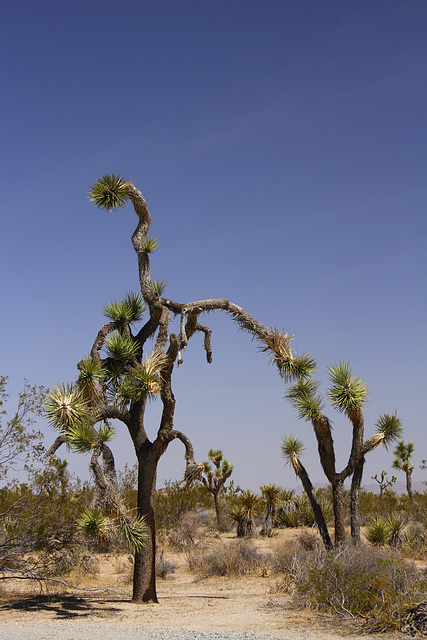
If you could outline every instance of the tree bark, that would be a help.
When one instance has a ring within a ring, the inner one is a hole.
[[[274,525],[276,516],[276,507],[272,505],[268,508],[267,512],[260,535],[263,536],[268,536],[270,535]]]
[[[142,451],[138,452],[138,515],[145,518],[149,536],[146,546],[135,554],[133,593],[132,601],[136,603],[158,603],[156,588],[155,557],[156,547],[155,510],[155,501],[157,466],[157,460],[154,455],[152,445]]]
[[[412,506],[414,502],[414,498],[412,486],[412,473],[413,469],[412,468],[409,470],[405,470],[406,476],[406,487],[407,491],[411,504]]]
[[[225,529],[222,511],[221,505],[219,497],[219,491],[213,492],[215,510],[217,522],[218,530],[221,532],[225,531]]]
[[[350,505],[350,514],[351,536],[353,544],[357,545],[361,543],[360,530],[360,490],[365,460],[363,456],[362,457],[354,471],[351,484]]]
[[[339,478],[335,478],[332,486],[333,498],[333,503],[335,519],[335,545],[338,545],[344,542],[346,537],[345,528],[345,513],[344,490],[344,481]]]
[[[333,547],[326,522],[324,518],[323,512],[315,494],[313,486],[306,470],[303,465],[299,462],[298,475],[302,483],[310,502],[317,525],[324,545],[327,550],[329,550]]]

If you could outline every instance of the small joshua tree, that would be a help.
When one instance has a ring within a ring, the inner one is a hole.
[[[255,518],[258,514],[261,502],[259,496],[250,490],[246,490],[241,492],[232,508],[229,509],[229,516],[237,522],[237,537],[256,537],[259,535],[256,527]]]
[[[282,488],[275,484],[261,485],[260,490],[264,500],[266,508],[266,515],[261,532],[261,536],[269,536],[272,530],[275,525],[278,502],[282,493]]]
[[[218,528],[220,532],[225,530],[225,526],[223,518],[222,507],[220,499],[220,495],[223,490],[226,481],[231,475],[234,467],[225,459],[222,451],[210,449],[208,453],[211,463],[208,461],[203,462],[203,471],[204,475],[201,475],[200,479],[209,492],[213,495]],[[211,467],[213,463],[214,469]]]
[[[395,457],[393,464],[393,468],[403,471],[406,477],[406,488],[411,504],[413,504],[414,500],[412,485],[412,474],[414,466],[410,460],[414,451],[414,443],[408,442],[406,445],[403,440],[400,440],[393,452]]]
[[[392,487],[397,480],[397,478],[393,475],[390,480],[386,478],[387,474],[386,470],[382,470],[380,479],[377,474],[376,474],[370,478],[374,480],[378,483],[380,492],[379,496],[381,500],[387,489]]]

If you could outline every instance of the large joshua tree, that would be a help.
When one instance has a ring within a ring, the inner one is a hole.
[[[365,382],[360,378],[354,376],[348,363],[344,362],[337,365],[331,365],[328,370],[330,385],[328,389],[328,398],[336,410],[348,418],[352,426],[352,437],[349,457],[346,465],[341,471],[337,470],[334,444],[331,423],[328,417],[323,413],[324,405],[322,397],[318,393],[319,383],[309,377],[301,378],[286,391],[285,395],[297,410],[301,419],[311,422],[316,438],[321,466],[332,487],[333,503],[335,522],[335,545],[345,541],[344,481],[352,476],[350,504],[352,540],[357,544],[360,540],[359,507],[359,493],[363,472],[365,455],[381,443],[386,445],[398,438],[401,433],[401,424],[396,416],[383,415],[376,423],[376,434],[364,442],[364,418],[362,410],[368,394]]]
[[[54,448],[72,439],[80,438],[82,429],[87,430],[83,450],[91,450],[91,464],[105,504],[115,511],[113,463],[107,443],[111,435],[108,421],[114,419],[123,422],[131,437],[138,463],[138,518],[144,518],[149,531],[148,540],[137,548],[135,555],[133,594],[133,602],[157,602],[155,578],[155,498],[157,465],[160,458],[172,441],[180,440],[185,449],[186,466],[183,483],[188,483],[200,475],[204,465],[196,463],[192,443],[184,433],[174,428],[175,399],[172,387],[172,377],[175,365],[181,361],[181,353],[195,334],[203,334],[207,362],[212,363],[211,329],[200,321],[204,313],[219,310],[228,314],[239,326],[257,340],[262,351],[270,352],[272,359],[286,380],[292,380],[301,375],[309,375],[313,362],[305,355],[295,357],[291,346],[292,336],[280,331],[270,329],[237,305],[224,298],[208,299],[190,302],[178,302],[162,296],[165,284],[151,280],[150,255],[158,246],[157,240],[149,236],[151,217],[142,193],[131,183],[116,175],[103,177],[91,186],[89,196],[95,206],[110,211],[120,209],[130,202],[138,219],[132,242],[138,261],[140,295],[128,295],[124,300],[106,305],[103,311],[109,320],[100,328],[91,347],[89,357],[78,365],[79,375],[76,383],[69,387],[58,387],[48,404],[51,423],[62,432]],[[159,397],[163,408],[155,437],[149,436],[145,419],[145,411],[149,398]],[[172,317],[178,317],[177,331],[171,331]],[[147,351],[147,340],[154,338],[154,345]],[[104,462],[105,474],[99,463],[100,458]],[[127,531],[132,530],[132,524],[127,522]]]

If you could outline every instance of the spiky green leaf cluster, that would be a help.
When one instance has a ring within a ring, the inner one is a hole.
[[[125,207],[129,194],[130,183],[125,181],[120,175],[110,174],[112,175],[104,175],[89,188],[89,199],[96,207],[110,211],[119,209]]]
[[[283,437],[281,449],[282,455],[285,460],[286,464],[290,464],[297,475],[301,468],[301,464],[299,459],[305,449],[303,442],[295,435],[291,434],[291,435]]]
[[[85,400],[89,402],[97,399],[100,393],[99,384],[103,381],[106,372],[103,363],[98,360],[94,360],[89,357],[79,363],[79,375],[77,380],[77,384]]]
[[[376,432],[384,434],[383,444],[387,449],[390,444],[397,441],[402,436],[403,430],[402,422],[395,413],[395,415],[382,414],[377,420],[375,424]]]
[[[266,485],[260,486],[260,490],[264,499],[268,505],[276,505],[280,497],[282,491],[281,487],[276,484],[270,484]]]
[[[152,281],[152,284],[151,282],[153,292],[158,294],[160,296],[162,295],[167,285],[167,281]]]
[[[119,301],[114,301],[103,306],[104,315],[112,320],[121,326],[125,324],[130,324],[139,321],[144,316],[146,309],[144,301],[141,294],[127,293],[123,299]]]
[[[98,509],[91,509],[87,508],[82,514],[77,523],[80,528],[86,537],[92,540],[103,543],[111,541],[115,534],[115,528],[113,520]]]
[[[303,354],[292,359],[287,360],[282,363],[280,367],[280,375],[286,382],[290,382],[301,379],[309,379],[316,369],[316,361],[309,356],[309,354]]]
[[[281,449],[282,455],[285,459],[287,463],[291,462],[291,458],[295,455],[299,458],[303,453],[305,449],[303,442],[295,435],[291,434],[283,437],[282,442]]]
[[[113,440],[116,434],[116,431],[112,426],[107,423],[103,423],[99,428],[98,431],[98,435],[101,442],[104,443],[111,442],[109,441]]]
[[[127,363],[137,356],[139,349],[139,343],[126,335],[122,335],[117,331],[110,333],[105,340],[105,349],[109,357],[121,363]]]
[[[298,413],[300,418],[307,421],[313,420],[315,418],[319,417],[322,412],[323,406],[321,396],[317,392],[319,387],[319,383],[311,379],[299,380],[294,385],[290,386],[286,392],[284,397],[290,400],[291,403]]]
[[[146,545],[149,538],[147,530],[147,526],[144,518],[142,516],[132,519],[122,519],[119,524],[120,534],[130,548],[138,552]]]
[[[93,449],[95,438],[95,432],[93,427],[89,424],[81,423],[81,424],[70,427],[67,432],[67,443],[71,449],[78,453],[88,453]]]
[[[331,365],[328,369],[329,377],[331,381],[331,385],[328,390],[328,398],[335,408],[340,412],[349,414],[354,411],[359,411],[366,401],[368,393],[366,384],[363,379],[353,376],[349,363],[344,362],[336,365]]]
[[[144,364],[139,364],[131,369],[120,381],[117,387],[118,392],[127,400],[142,400],[143,398],[154,399],[160,393],[161,387],[161,379],[160,370],[164,362],[165,357],[164,354],[155,354],[144,360]]]
[[[154,252],[159,247],[159,243],[157,239],[158,238],[150,237],[146,236],[143,241],[141,247],[142,251],[146,253],[146,254],[150,254]]]
[[[208,455],[211,460],[216,467],[219,467],[224,458],[223,453],[221,450],[215,450],[211,449],[208,451]]]
[[[90,412],[80,390],[67,383],[64,385],[57,385],[51,392],[46,401],[44,409],[44,414],[50,426],[62,432],[67,432],[70,427],[80,424],[89,417]]]
[[[108,383],[108,388],[111,394],[114,395],[121,380],[122,380],[124,367],[123,364],[117,361],[112,360],[108,362],[108,367],[106,371],[106,379]]]
[[[253,492],[249,490],[245,490],[240,493],[237,503],[240,511],[243,517],[247,518],[256,516],[259,510],[261,505],[261,501],[259,496]]]

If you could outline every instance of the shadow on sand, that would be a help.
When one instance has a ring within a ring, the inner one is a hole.
[[[70,619],[97,615],[103,617],[117,614],[121,612],[121,608],[113,606],[115,603],[119,604],[119,600],[105,600],[81,597],[70,595],[41,595],[13,596],[0,604],[0,611],[7,611],[40,612],[44,611],[53,614],[62,619]]]

